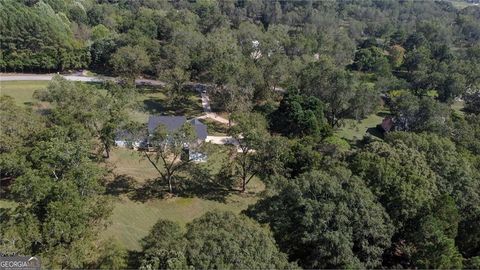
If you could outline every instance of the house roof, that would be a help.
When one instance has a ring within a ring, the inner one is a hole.
[[[150,116],[148,122],[148,131],[151,135],[160,124],[164,125],[167,129],[170,132],[174,131],[181,127],[187,120],[185,116]],[[196,132],[197,139],[205,140],[207,136],[207,127],[201,122],[197,119],[188,120],[193,126]]]
[[[207,127],[202,122],[197,119],[193,119],[189,121],[194,127],[198,139],[205,140],[208,134],[207,131]]]
[[[169,132],[175,131],[175,130],[179,128],[187,121],[185,116],[159,116],[151,115],[153,116],[149,116],[148,123],[148,132],[149,134],[153,134],[153,133],[157,127],[161,124],[165,126]]]

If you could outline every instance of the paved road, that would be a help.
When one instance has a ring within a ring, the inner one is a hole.
[[[7,73],[0,73],[0,82],[3,81],[48,81],[52,79],[55,74],[29,74]],[[73,74],[74,75],[60,75],[68,80],[72,81],[89,82],[102,82],[108,80],[114,81],[118,81],[118,79],[113,77],[105,76],[89,76],[91,77],[81,75],[77,75]],[[135,82],[138,85],[153,85],[164,86],[165,83],[157,80],[143,79],[136,79]]]
[[[215,144],[225,144],[238,145],[238,141],[237,141],[233,138],[230,136],[207,136],[205,141],[208,142]]]

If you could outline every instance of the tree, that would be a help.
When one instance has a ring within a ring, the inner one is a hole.
[[[105,157],[109,159],[111,149],[115,144],[115,137],[117,132],[129,122],[129,109],[132,109],[135,104],[136,96],[136,89],[125,86],[121,86],[113,83],[107,83],[106,86],[107,93],[101,97],[96,106],[98,110],[94,124],[93,124],[96,132],[102,144],[105,153]]]
[[[361,49],[356,52],[354,61],[353,66],[358,70],[372,72],[376,72],[382,74],[386,74],[389,72],[389,68],[388,61],[382,50],[378,47],[372,46],[372,47]]]
[[[188,242],[186,250],[186,254],[191,265],[196,268],[209,269],[213,268],[256,269],[264,269],[268,268],[281,269],[290,268],[295,266],[289,264],[284,253],[279,252],[271,233],[254,221],[242,215],[236,215],[230,212],[208,212],[203,216],[193,221],[187,225],[187,232],[185,236]]]
[[[179,172],[194,160],[187,153],[190,151],[194,151],[200,148],[203,145],[197,141],[194,128],[188,121],[183,126],[176,130],[170,131],[163,125],[159,125],[148,139],[149,148],[153,148],[153,154],[149,153],[148,149],[141,149],[140,154],[145,157],[160,175],[160,180],[164,183],[168,185],[168,191],[173,194],[174,190],[174,181]]]
[[[33,142],[25,146],[25,152],[27,159],[25,171],[17,177],[11,187],[11,196],[17,201],[18,206],[4,214],[1,221],[0,237],[8,244],[11,252],[36,255],[42,257],[42,263],[51,268],[82,268],[89,263],[95,248],[94,242],[112,209],[106,198],[102,196],[103,188],[100,184],[100,180],[103,174],[102,170],[89,159],[91,147],[91,138],[77,126],[63,127],[53,126],[42,132]]]
[[[121,247],[114,239],[109,239],[105,244],[104,242],[100,251],[100,257],[98,260],[98,265],[100,269],[107,269],[118,270],[127,268],[127,264],[126,260],[127,254],[126,250]]]
[[[459,215],[454,202],[450,197],[445,196],[438,199],[438,202],[430,215],[422,218],[420,228],[415,234],[414,240],[416,247],[416,251],[413,256],[414,263],[419,267],[424,268],[433,268],[437,269],[441,268],[450,269],[454,268],[458,269],[462,268],[462,257],[455,245],[454,237],[456,238]]]
[[[480,90],[479,92],[470,94],[467,94],[465,97],[465,110],[468,112],[476,114],[480,114]]]
[[[458,210],[459,220],[454,224],[458,223],[458,234],[450,235],[449,238],[455,239],[462,254],[467,257],[472,256],[480,238],[480,230],[471,224],[477,224],[480,217],[480,181],[478,181],[478,172],[469,154],[467,154],[447,138],[439,137],[438,135],[426,133],[419,134],[404,132],[395,132],[390,134],[385,138],[388,142],[393,144],[400,141],[424,154],[430,168],[436,173],[437,185],[440,194],[453,198],[455,205]]]
[[[373,142],[357,153],[351,165],[353,171],[364,179],[369,187],[386,209],[395,225],[399,230],[406,226],[426,209],[431,207],[438,192],[435,174],[429,167],[427,162],[422,154],[415,150],[400,142],[391,145],[380,142]]]
[[[389,58],[391,63],[394,68],[398,68],[403,64],[405,55],[405,50],[402,46],[398,45],[394,45],[389,48]]]
[[[319,137],[328,133],[329,129],[327,125],[327,122],[324,116],[324,108],[322,103],[317,98],[288,92],[283,98],[278,109],[271,114],[270,124],[273,130],[288,136],[310,136]]]
[[[450,125],[450,113],[451,109],[446,105],[437,101],[430,97],[417,97],[409,93],[407,93],[394,99],[391,105],[392,111],[395,116],[395,129],[405,131],[423,132],[421,131],[432,132],[443,135],[449,133],[451,128]]]
[[[72,30],[71,23],[62,13],[58,13],[48,4],[44,0],[32,5],[26,5],[21,1],[4,0],[0,10],[1,19],[0,24],[0,49],[2,52],[3,68],[14,71],[20,71],[27,70],[36,72],[39,71],[45,71],[84,68],[88,66],[89,62],[88,48],[86,42],[75,38]],[[58,4],[65,6],[64,2]]]
[[[94,42],[98,40],[108,38],[111,34],[110,30],[105,26],[103,24],[99,24],[92,28],[92,39]]]
[[[369,103],[378,103],[378,100],[374,98],[368,99],[358,99],[364,89],[358,87],[352,74],[344,70],[334,67],[331,61],[327,59],[321,59],[320,61],[310,64],[302,70],[299,76],[298,82],[301,93],[318,97],[326,106],[325,114],[331,127],[338,127],[341,123],[342,119],[349,117],[353,117],[356,110],[361,107],[373,108],[376,106],[368,106]],[[358,104],[360,100],[366,102],[366,104]]]
[[[159,220],[154,226],[147,237],[143,238],[143,256],[141,269],[187,269],[191,268],[200,269],[226,268],[245,269],[265,269],[270,268],[279,269],[294,268],[295,264],[289,264],[284,254],[278,251],[274,240],[269,231],[251,219],[229,212],[211,211],[187,224],[186,233],[182,232],[179,225],[171,221]]]
[[[143,255],[141,261],[141,269],[175,269],[178,264],[186,266],[185,248],[186,242],[184,238],[184,235],[179,225],[171,221],[163,220],[159,220],[153,227],[148,235],[142,239],[142,247]]]
[[[168,104],[176,106],[181,106],[181,104],[186,98],[185,92],[184,86],[185,88],[185,83],[189,81],[188,74],[182,69],[178,67],[169,70],[165,72],[165,76],[168,83],[167,88],[167,92]]]
[[[116,74],[125,78],[132,81],[146,69],[150,66],[150,61],[149,57],[146,52],[142,47],[138,46],[130,47],[132,46],[126,46],[118,49],[112,56],[110,62]]]
[[[106,89],[106,94],[102,94],[97,88],[83,84],[68,81],[64,78],[55,76],[49,84],[46,91],[36,92],[36,97],[44,101],[48,101],[55,105],[50,116],[51,120],[56,123],[62,125],[72,125],[79,124],[89,131],[100,140],[102,152],[105,152],[105,157],[109,158],[111,148],[114,144],[115,135],[118,130],[128,122],[128,110],[134,106],[136,92],[133,88],[120,86],[114,83],[107,83],[104,85]],[[83,106],[78,106],[78,104],[83,104]]]
[[[328,171],[311,171],[289,180],[279,191],[276,195],[260,200],[256,205],[249,207],[246,213],[261,223],[265,223],[270,226],[281,250],[289,255],[290,260],[297,261],[302,268],[374,268],[381,265],[381,257],[385,248],[390,245],[390,239],[393,233],[393,229],[388,216],[383,207],[377,202],[375,197],[359,178],[353,175],[347,169],[337,167]]]
[[[269,136],[266,127],[266,120],[262,115],[254,113],[249,113],[247,114],[240,114],[232,116],[235,123],[229,130],[229,135],[233,137],[238,143],[238,151],[235,151],[233,161],[236,173],[241,181],[241,192],[246,192],[246,185],[251,181],[253,177],[259,173],[259,165],[256,159],[257,157],[256,151],[262,146],[262,142]]]

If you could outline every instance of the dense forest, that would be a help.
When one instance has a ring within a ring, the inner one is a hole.
[[[83,69],[123,79],[121,84],[108,82],[100,85],[79,84],[55,77],[45,90],[35,92],[35,98],[53,106],[39,111],[17,105],[12,97],[0,96],[0,196],[16,206],[0,209],[0,253],[38,255],[46,268],[241,269],[429,268],[480,269],[480,5],[458,8],[449,1],[380,0],[297,1],[281,0],[0,0],[0,69],[4,72],[65,72]],[[230,116],[228,135],[238,140],[241,153],[232,154],[213,175],[191,162],[167,163],[169,156],[180,154],[190,131],[184,128],[175,134],[156,134],[151,140],[155,154],[139,151],[160,173],[154,187],[171,196],[192,195],[192,190],[246,194],[251,178],[259,178],[266,187],[259,200],[240,213],[211,211],[182,226],[169,220],[159,220],[143,240],[139,251],[128,251],[99,237],[109,222],[113,209],[106,182],[110,171],[103,165],[114,145],[115,133],[121,128],[138,135],[143,127],[128,117],[139,90],[131,81],[140,76],[165,81],[169,100],[176,106],[182,106],[188,82],[207,84],[213,108]],[[381,109],[387,111],[385,120],[393,126],[377,130],[378,136],[368,135],[358,140],[345,140],[335,132],[349,120],[360,121]],[[462,112],[451,109],[454,101],[463,101]]]

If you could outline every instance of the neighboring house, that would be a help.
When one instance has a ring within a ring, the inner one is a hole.
[[[207,136],[207,127],[201,122],[197,119],[187,120],[185,116],[150,116],[148,120],[147,130],[149,136],[152,136],[156,128],[161,125],[165,126],[168,132],[173,132],[183,126],[187,121],[192,124],[196,133],[196,139],[198,144],[204,143]],[[115,141],[116,145],[120,147],[130,147],[127,142],[132,140],[132,136],[128,132],[122,131],[118,133]],[[206,154],[190,150],[188,145],[184,147],[187,155],[188,152],[188,159],[196,161],[206,161]],[[148,137],[136,140],[133,144],[134,148],[142,147],[148,145]]]

